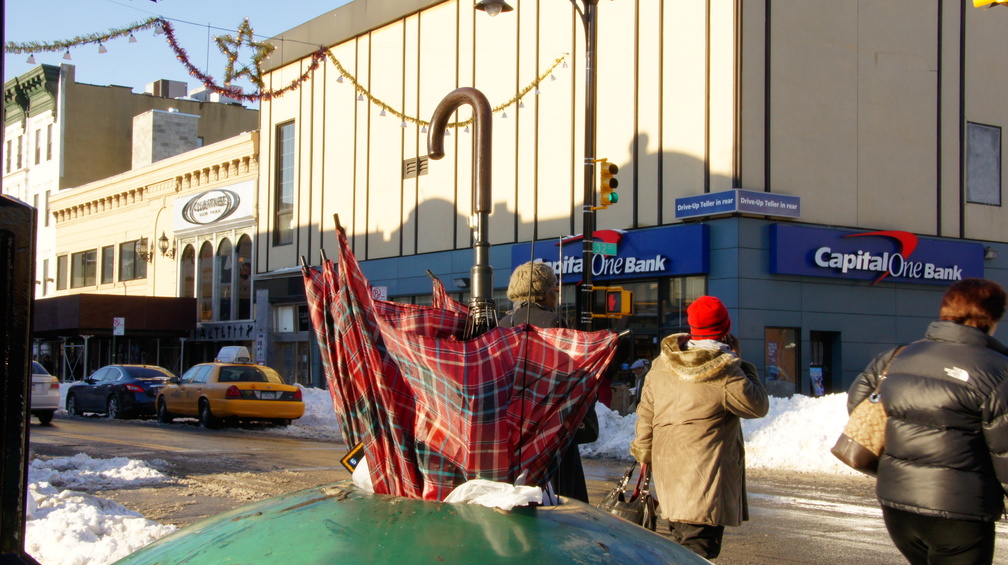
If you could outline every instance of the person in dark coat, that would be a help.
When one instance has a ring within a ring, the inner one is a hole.
[[[885,448],[878,467],[877,494],[887,529],[895,545],[911,564],[973,564],[993,562],[996,522],[1004,512],[1004,499],[1008,485],[1008,349],[992,336],[1006,308],[1006,293],[998,283],[983,279],[967,279],[952,284],[943,296],[938,321],[930,323],[924,339],[906,345],[893,360],[879,390],[888,417]],[[848,411],[874,392],[880,373],[894,351],[889,350],[876,357],[853,383],[848,392]]]
[[[543,328],[566,328],[567,324],[557,313],[560,289],[553,268],[548,264],[541,262],[527,262],[515,268],[510,279],[507,291],[507,297],[513,304],[513,310],[498,322],[498,326],[508,328],[526,324]],[[586,481],[580,457],[577,437],[563,454],[557,473],[550,479],[556,494],[589,503]],[[598,427],[594,401],[581,428],[591,427],[590,419],[595,421],[594,428],[596,435]]]

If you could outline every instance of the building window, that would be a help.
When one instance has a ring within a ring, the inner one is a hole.
[[[237,299],[237,307],[236,320],[247,320],[252,319],[251,307],[252,285],[252,241],[248,235],[243,235],[239,240],[236,250],[236,258],[238,265],[238,271],[235,283]]]
[[[65,290],[67,286],[68,256],[66,255],[57,256],[56,290]]]
[[[197,299],[199,311],[199,320],[203,322],[213,321],[213,260],[214,256],[211,242],[204,242],[200,251],[198,265],[198,292]]]
[[[71,254],[71,288],[78,288],[92,286],[96,286],[97,258],[97,250],[92,249],[87,251]]]
[[[195,277],[196,273],[195,262],[195,248],[191,245],[186,245],[183,251],[180,267],[180,291],[179,296],[186,298],[196,298],[195,287]]]
[[[34,163],[37,165],[41,163],[41,129],[37,129],[35,133],[34,154]]]
[[[967,197],[967,202],[999,206],[1001,205],[1001,128],[992,126],[974,123],[967,123],[967,169],[966,173]]]
[[[114,259],[114,246],[107,246],[102,247],[101,270],[101,283],[106,284],[113,283],[115,266]]]
[[[138,240],[134,240],[123,243],[119,245],[119,280],[124,281],[140,279],[146,278],[147,270],[147,261],[140,258],[136,251],[136,245]]]
[[[50,218],[51,214],[50,209],[50,191],[48,189],[45,193],[45,207],[44,226],[49,228],[50,222]]]
[[[49,295],[50,290],[50,284],[51,279],[49,275],[49,259],[43,259],[42,278],[42,288],[43,296]]]
[[[6,173],[10,173],[12,164],[12,140],[7,140],[6,147],[5,170]]]
[[[280,305],[275,308],[275,316],[274,325],[277,333],[292,333],[296,331],[296,305]]]
[[[52,136],[53,128],[52,124],[47,125],[47,142],[46,159],[47,161],[52,159],[53,140]]]
[[[216,256],[216,270],[217,274],[216,278],[217,284],[218,320],[232,320],[232,280],[233,268],[232,245],[228,239],[223,239],[219,245]]]
[[[276,126],[276,168],[274,199],[274,245],[281,245],[293,243],[294,182],[295,168],[294,141],[294,121]]]
[[[20,170],[23,166],[23,136],[19,135],[17,138],[17,145],[16,166],[16,170]]]

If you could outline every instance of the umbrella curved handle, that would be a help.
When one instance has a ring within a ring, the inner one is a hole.
[[[430,158],[436,160],[444,157],[444,137],[450,116],[462,105],[467,104],[473,107],[475,144],[474,153],[474,168],[472,198],[472,214],[469,220],[473,238],[474,264],[471,271],[472,293],[470,302],[471,314],[481,318],[492,315],[493,320],[481,322],[482,326],[491,327],[496,325],[496,313],[493,304],[493,273],[489,257],[488,228],[489,214],[491,210],[491,174],[492,109],[485,95],[477,89],[470,87],[462,87],[453,91],[443,98],[434,111],[428,135],[428,153]]]
[[[490,212],[491,183],[490,176],[491,167],[492,109],[485,95],[475,87],[461,87],[446,95],[436,108],[431,119],[431,126],[428,132],[428,153],[430,158],[437,160],[444,157],[444,136],[450,116],[462,105],[467,104],[472,106],[474,114],[474,133],[476,144],[474,156],[475,170],[473,193],[473,212]]]

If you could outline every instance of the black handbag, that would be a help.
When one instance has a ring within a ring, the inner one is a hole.
[[[657,508],[658,502],[651,494],[649,489],[651,478],[650,465],[642,464],[635,488],[632,493],[627,494],[627,488],[638,462],[634,461],[614,487],[598,505],[600,509],[607,511],[618,517],[644,527],[655,532],[657,523]]]
[[[597,414],[595,410],[595,404],[593,401],[579,427],[575,432],[574,439],[574,443],[578,445],[590,443],[597,441],[599,437],[599,430],[600,426]]]

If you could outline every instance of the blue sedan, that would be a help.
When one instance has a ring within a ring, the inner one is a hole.
[[[167,383],[174,375],[163,367],[151,365],[109,365],[99,369],[83,381],[75,383],[67,389],[65,406],[69,416],[77,416],[87,412],[104,414],[113,419],[155,414],[155,400],[159,388]]]

